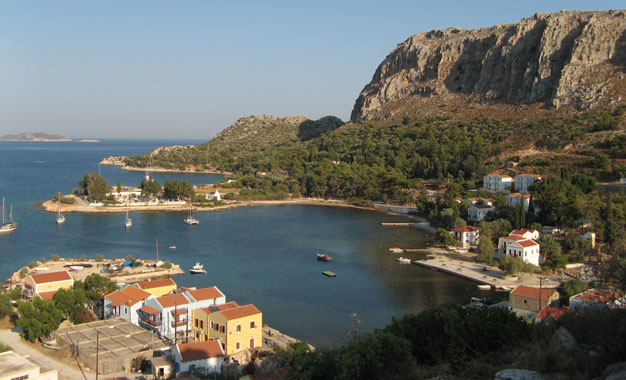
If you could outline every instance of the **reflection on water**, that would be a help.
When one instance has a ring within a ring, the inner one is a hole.
[[[215,212],[200,212],[195,215],[202,224],[190,227],[182,222],[187,212],[131,212],[132,228],[124,229],[125,214],[67,214],[66,224],[56,226],[55,215],[43,212],[35,203],[50,198],[57,189],[68,194],[85,172],[97,170],[97,161],[109,155],[127,155],[144,153],[164,142],[126,142],[114,141],[96,145],[61,143],[34,146],[24,144],[0,150],[0,193],[13,205],[19,228],[16,233],[0,237],[0,273],[4,278],[13,270],[29,262],[54,253],[64,257],[78,257],[84,253],[89,259],[100,253],[107,257],[124,258],[129,254],[146,259],[155,257],[155,239],[160,241],[159,258],[181,264],[187,271],[198,260],[208,272],[203,276],[184,275],[174,278],[180,286],[218,286],[231,299],[241,304],[254,303],[264,312],[264,322],[286,333],[318,345],[342,343],[353,325],[351,313],[359,313],[360,331],[366,332],[389,324],[392,316],[400,317],[437,304],[453,302],[467,303],[470,297],[484,295],[471,282],[413,265],[400,265],[388,248],[392,246],[423,248],[431,238],[417,229],[381,227],[380,222],[407,221],[403,218],[363,210],[299,205],[246,207]],[[123,171],[118,168],[102,166],[100,170],[109,183],[137,184],[144,173]],[[188,179],[197,184],[215,182],[222,177],[214,175],[157,173],[156,177],[162,182],[165,178]],[[320,251],[333,256],[333,262],[318,262],[315,255]],[[337,273],[337,278],[327,278],[320,273],[326,269]],[[406,253],[411,260],[421,258],[422,254]],[[177,245],[177,250],[168,250],[170,244]]]

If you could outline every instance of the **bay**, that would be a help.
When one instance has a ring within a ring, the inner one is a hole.
[[[144,154],[159,146],[197,144],[202,141],[104,140],[98,143],[56,142],[0,142],[0,194],[11,205],[19,229],[13,234],[0,235],[0,276],[5,279],[11,272],[31,261],[57,254],[63,257],[78,257],[83,254],[92,259],[98,252],[109,258],[125,258],[128,254],[145,259],[154,258],[156,238],[160,241],[159,256],[189,269],[197,261],[203,263],[208,274],[201,276],[185,275],[174,277],[179,286],[218,286],[230,299],[242,304],[253,303],[264,313],[264,322],[288,334],[316,345],[340,344],[348,340],[354,324],[351,314],[358,313],[360,333],[383,327],[391,322],[393,316],[400,317],[442,303],[467,303],[472,296],[484,296],[472,282],[412,265],[400,265],[387,249],[392,246],[419,248],[426,246],[431,237],[416,229],[382,227],[380,222],[407,221],[404,217],[357,209],[302,205],[256,206],[196,214],[200,226],[188,226],[182,222],[186,212],[132,212],[133,227],[125,230],[123,214],[66,214],[67,222],[59,227],[55,222],[55,215],[42,210],[37,204],[51,198],[56,190],[69,194],[86,172],[99,170],[109,184],[138,185],[145,173],[124,171],[116,167],[97,165],[100,160],[110,155],[129,155]],[[222,175],[187,173],[152,173],[161,184],[166,178],[188,180],[194,184],[216,183]],[[324,252],[334,257],[330,263],[316,261],[317,252]],[[321,276],[324,269],[338,273],[336,278]],[[405,254],[412,259],[422,258],[421,254]],[[176,250],[167,249],[170,244],[176,245]]]

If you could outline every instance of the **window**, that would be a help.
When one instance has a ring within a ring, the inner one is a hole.
[[[254,329],[256,327],[255,325],[255,321],[250,321],[250,329]]]
[[[235,348],[236,350],[240,350],[241,345],[239,341],[238,340],[235,344]]]
[[[220,326],[219,323],[215,323],[215,324],[214,326],[216,331],[219,331],[220,330]]]
[[[225,333],[225,327],[223,324],[221,327],[221,332],[224,333]]]
[[[213,329],[214,329],[214,322],[212,321],[210,321],[210,328]]]
[[[242,325],[238,324],[236,326],[236,332],[240,332],[241,330],[241,326]]]
[[[197,317],[195,320],[195,327],[198,327],[199,323]]]
[[[204,328],[203,325],[203,320],[200,320],[200,328],[203,329]]]

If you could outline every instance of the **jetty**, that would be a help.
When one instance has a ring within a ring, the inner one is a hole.
[[[297,343],[299,340],[283,333],[276,329],[264,324],[263,327],[263,343],[270,348],[275,349],[279,348],[284,349],[288,348],[289,344]],[[315,347],[312,345],[307,343],[307,344],[311,350],[315,350]]]
[[[498,290],[511,290],[518,285],[539,286],[540,284],[539,276],[529,274],[525,274],[519,277],[507,276],[505,272],[496,267],[489,266],[476,262],[460,260],[438,254],[436,257],[422,260],[416,260],[412,262],[413,264],[455,275],[481,284],[488,285],[492,288]],[[543,279],[543,287],[556,287],[560,285],[560,281],[552,278]],[[440,252],[431,250],[431,252]]]

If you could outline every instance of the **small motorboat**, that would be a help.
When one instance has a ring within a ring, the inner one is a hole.
[[[206,270],[203,269],[203,264],[198,263],[200,262],[195,262],[197,263],[188,271],[192,274],[206,274]]]
[[[321,261],[325,261],[328,262],[332,260],[332,257],[327,254],[318,253],[317,255],[316,253],[317,259],[317,260]]]
[[[397,260],[399,263],[404,264],[410,264],[411,262],[411,260],[405,257],[398,257]]]
[[[174,250],[176,249],[176,246],[172,244],[172,245],[169,246],[169,249]]]
[[[389,251],[393,253],[401,253],[405,251],[401,248],[397,247],[392,247],[388,249],[390,250]]]
[[[481,290],[489,290],[491,289],[491,285],[485,284],[481,284],[476,286]]]

